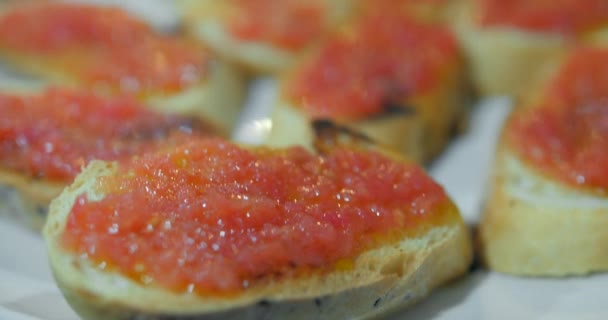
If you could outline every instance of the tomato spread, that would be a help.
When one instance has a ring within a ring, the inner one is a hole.
[[[237,38],[250,41],[268,42],[279,47],[291,50],[301,49],[320,36],[326,27],[325,19],[327,14],[325,4],[329,0],[233,0],[234,11],[230,24],[230,32]]]
[[[559,179],[567,184],[608,191],[608,49],[579,49],[565,64],[558,74],[550,83],[542,101],[530,111],[519,114],[511,123],[511,140],[525,157],[543,172]]]
[[[61,89],[50,89],[42,94],[22,96],[0,94],[0,167],[4,170],[14,170],[34,178],[42,178],[59,182],[69,182],[91,159],[119,159],[148,150],[162,143],[165,138],[180,139],[190,135],[193,129],[200,133],[204,131],[193,127],[192,121],[178,117],[159,114],[149,110],[129,98],[104,98],[88,93],[79,93]]]
[[[157,33],[141,21],[116,8],[98,7],[81,4],[71,4],[56,2],[39,2],[17,6],[0,17],[0,48],[8,53],[31,58],[60,73],[68,73],[69,78],[74,76],[79,84],[100,85],[112,88],[119,88],[124,91],[143,92],[150,90],[176,90],[199,81],[204,74],[206,59],[204,52],[197,47],[177,39]]]
[[[608,23],[608,1],[602,0],[542,0],[538,1],[522,0],[478,0],[480,23],[485,26],[510,26],[532,31],[553,32],[570,35],[596,28]]]
[[[426,93],[437,86],[446,69],[457,63],[458,55],[457,45],[451,33],[442,26],[414,22],[402,15],[385,13],[366,16],[351,29],[341,31],[329,38],[317,54],[311,57],[296,71],[285,87],[287,98],[301,106],[312,116],[318,118],[333,118],[360,119],[381,113],[386,105],[398,105],[404,103],[408,96]]]
[[[100,178],[98,188],[105,196],[101,201],[88,201],[83,194],[77,199],[68,218],[62,238],[63,246],[103,268],[120,272],[141,283],[164,287],[177,292],[232,294],[271,277],[310,271],[313,267],[325,270],[348,267],[350,259],[385,236],[403,236],[405,232],[419,232],[432,222],[447,218],[445,207],[449,203],[443,190],[415,165],[395,162],[377,153],[358,151],[339,147],[322,156],[314,155],[298,147],[280,150],[262,148],[248,150],[222,140],[208,138],[186,143],[171,151],[145,155],[128,163],[120,164],[117,174]]]

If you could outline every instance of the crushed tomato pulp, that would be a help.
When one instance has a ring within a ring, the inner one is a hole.
[[[608,1],[602,0],[537,0],[533,1],[527,0],[478,0],[478,6],[480,10],[480,24],[486,26],[511,26],[527,30],[546,32],[554,32],[568,35],[572,35],[608,24]]]
[[[78,92],[65,89],[52,88],[42,93],[30,95],[18,95],[0,94],[0,165],[3,169],[14,170],[33,178],[40,178],[60,182],[69,182],[78,174],[83,166],[93,159],[110,160],[117,160],[148,151],[170,142],[175,143],[206,131],[191,120],[175,116],[165,115],[149,110],[132,99],[119,97],[107,98],[88,93]]]
[[[401,105],[410,96],[424,93],[436,87],[446,69],[458,62],[458,50],[455,40],[449,31],[443,26],[419,23],[404,15],[383,13],[370,15],[363,18],[350,29],[335,34],[325,42],[320,51],[310,58],[294,73],[285,89],[288,98],[304,108],[312,116],[318,118],[332,118],[359,119],[381,113],[386,105]]]
[[[515,117],[511,123],[510,138],[524,156],[544,172],[558,178],[567,184],[608,191],[608,49],[580,49],[573,54],[550,84],[540,105]]]
[[[162,35],[154,31],[150,26],[119,9],[80,4],[73,4],[57,2],[34,2],[29,4],[21,4],[0,16],[0,47],[7,51],[37,59],[52,68],[75,75],[78,82],[93,85],[102,85],[123,90],[135,92],[178,90],[201,80],[204,75],[207,58],[205,52],[196,46],[173,37]]]
[[[412,230],[420,231],[424,224],[446,216],[439,208],[449,204],[443,190],[415,165],[395,162],[379,154],[338,148],[323,156],[313,155],[301,148],[278,150],[262,149],[248,150],[219,139],[202,139],[181,145],[173,151],[145,155],[120,166],[118,174],[100,178],[98,185],[105,197],[99,201],[89,201],[82,194],[74,204],[62,237],[62,243],[66,248],[104,268],[117,271],[139,282],[168,288],[177,292],[214,293],[233,293],[252,285],[261,278],[316,268],[334,268],[368,248],[381,237],[390,235],[401,236]]]

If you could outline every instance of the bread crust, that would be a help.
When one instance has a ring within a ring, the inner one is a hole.
[[[543,70],[562,58],[577,42],[592,43],[608,43],[607,33],[608,27],[600,28],[582,35],[575,41],[571,41],[558,34],[545,32],[537,32],[506,27],[482,27],[476,24],[475,0],[459,0],[457,7],[453,9],[454,17],[451,22],[470,63],[471,73],[475,87],[481,96],[507,95],[517,97],[526,91],[528,87],[542,77]]]
[[[471,262],[472,252],[468,231],[454,205],[450,202],[443,208],[445,215],[430,227],[420,228],[401,240],[389,243],[363,253],[353,260],[353,267],[322,272],[313,271],[305,276],[269,278],[242,292],[230,297],[212,296],[198,296],[194,294],[177,294],[153,286],[145,287],[127,278],[98,269],[87,261],[65,251],[59,241],[72,206],[78,195],[85,193],[91,201],[104,197],[94,189],[97,177],[113,174],[118,166],[114,163],[93,161],[59,197],[53,200],[44,233],[48,248],[50,263],[59,286],[73,308],[85,319],[285,319],[306,319],[369,318],[399,309],[416,301],[429,294],[432,289],[466,272]]]
[[[608,270],[608,235],[605,231],[608,226],[608,198],[573,188],[543,176],[530,166],[513,151],[503,137],[499,144],[488,198],[480,223],[480,232],[481,254],[486,265],[496,271],[518,275],[539,276],[558,276],[579,275]]]
[[[299,55],[309,46],[298,50],[290,50],[268,43],[260,41],[245,41],[234,37],[227,30],[227,17],[232,5],[227,1],[203,0],[179,0],[174,2],[181,13],[182,21],[187,32],[217,53],[220,56],[239,65],[250,74],[273,74],[285,69],[294,62]],[[336,0],[327,2],[330,10],[327,16],[328,24],[332,26],[338,24],[349,16],[353,10],[354,4],[359,0]],[[319,40],[315,39],[313,43]]]
[[[419,115],[404,111],[403,113],[387,115],[354,122],[350,122],[331,120],[337,125],[345,127],[365,135],[379,144],[404,152],[411,159],[415,161],[422,161],[424,154],[423,145],[419,142],[424,139],[421,119]],[[315,134],[313,124],[314,120],[303,112],[300,108],[290,105],[285,101],[279,101],[273,109],[271,117],[272,128],[264,143],[276,147],[283,147],[293,145],[300,145],[310,150],[314,147]]]
[[[400,152],[416,162],[426,162],[437,156],[445,147],[455,133],[464,130],[467,124],[467,119],[473,97],[471,87],[466,74],[464,62],[457,59],[444,72],[441,76],[436,87],[425,94],[415,94],[405,98],[396,110],[391,110],[360,120],[336,119],[328,119],[336,123],[366,135],[377,143]],[[291,99],[280,93],[271,115],[272,128],[264,143],[275,146],[301,145],[310,149],[314,140],[314,134],[311,125],[314,119]],[[286,75],[279,86],[285,87],[290,75]]]

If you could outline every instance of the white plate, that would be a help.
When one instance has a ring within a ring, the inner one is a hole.
[[[585,320],[608,319],[608,275],[596,275],[588,277],[563,279],[519,278],[483,271],[477,271],[463,279],[438,290],[421,303],[390,319],[439,319],[443,320],[462,319],[509,319],[581,319]],[[55,285],[47,263],[45,248],[41,237],[18,224],[0,206],[0,320],[70,320],[78,318],[69,307]],[[477,222],[487,175],[498,130],[509,108],[509,102],[505,99],[491,99],[481,104],[474,113],[468,133],[456,140],[446,152],[431,168],[431,174],[443,185],[459,206],[466,221],[471,224]],[[270,123],[266,117],[274,94],[274,83],[269,80],[259,80],[254,83],[251,96],[240,125],[234,134],[237,140],[245,142],[257,142],[270,127]],[[163,16],[167,11],[155,9],[148,11],[143,1],[124,0],[120,2],[167,27],[176,20],[172,17]],[[104,0],[88,0],[99,2]]]

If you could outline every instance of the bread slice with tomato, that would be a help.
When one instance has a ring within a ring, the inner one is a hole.
[[[38,78],[52,85],[88,90],[107,95],[132,95],[145,104],[157,110],[200,118],[214,126],[218,134],[228,137],[236,121],[245,93],[245,79],[239,69],[218,58],[192,40],[180,35],[169,35],[155,30],[143,21],[118,8],[65,2],[27,1],[0,5],[0,58],[13,69]]]
[[[358,0],[337,0],[333,1],[321,0],[229,0],[225,1],[203,0],[180,0],[175,2],[182,18],[185,29],[200,41],[220,55],[239,64],[252,73],[261,74],[275,73],[287,67],[301,54],[333,28],[353,14],[354,8]]]
[[[368,10],[350,23],[335,31],[281,77],[278,96],[271,118],[273,127],[265,143],[280,146],[296,144],[310,147],[315,139],[311,123],[316,120],[329,120],[368,136],[379,143],[394,149],[417,161],[427,161],[440,153],[455,132],[464,125],[468,112],[471,94],[464,61],[455,38],[448,28],[440,24],[426,21],[400,11]]]
[[[484,96],[505,95],[518,97],[526,92],[530,86],[542,79],[543,69],[556,62],[573,47],[581,43],[608,43],[608,10],[606,2],[602,0],[572,0],[556,2],[533,1],[467,0],[459,1],[452,20],[453,25],[469,60],[475,85],[480,94]]]
[[[579,48],[557,65],[531,98],[515,109],[507,121],[498,144],[491,182],[484,212],[480,224],[481,254],[487,266],[494,270],[518,275],[539,276],[560,276],[581,275],[608,270],[608,235],[605,231],[608,226],[608,169],[606,165],[608,158],[608,48]]]
[[[135,318],[220,319],[329,319],[373,317],[398,310],[427,296],[435,288],[466,273],[472,258],[469,234],[456,208],[442,189],[418,167],[397,155],[379,150],[366,139],[320,121],[316,126],[319,139],[315,154],[298,147],[282,149],[263,147],[243,147],[218,139],[195,139],[175,148],[163,150],[126,162],[92,162],[60,196],[53,201],[44,233],[55,278],[67,300],[83,319],[131,319]]]
[[[63,88],[37,88],[19,84],[11,87],[4,87],[0,93],[0,174],[0,187],[3,191],[2,203],[10,204],[15,214],[36,230],[40,230],[46,219],[49,204],[74,178],[87,163],[94,159],[115,160],[140,154],[161,144],[170,145],[187,136],[214,135],[215,129],[195,119],[162,113],[151,110],[130,97],[106,97],[102,95]]]

